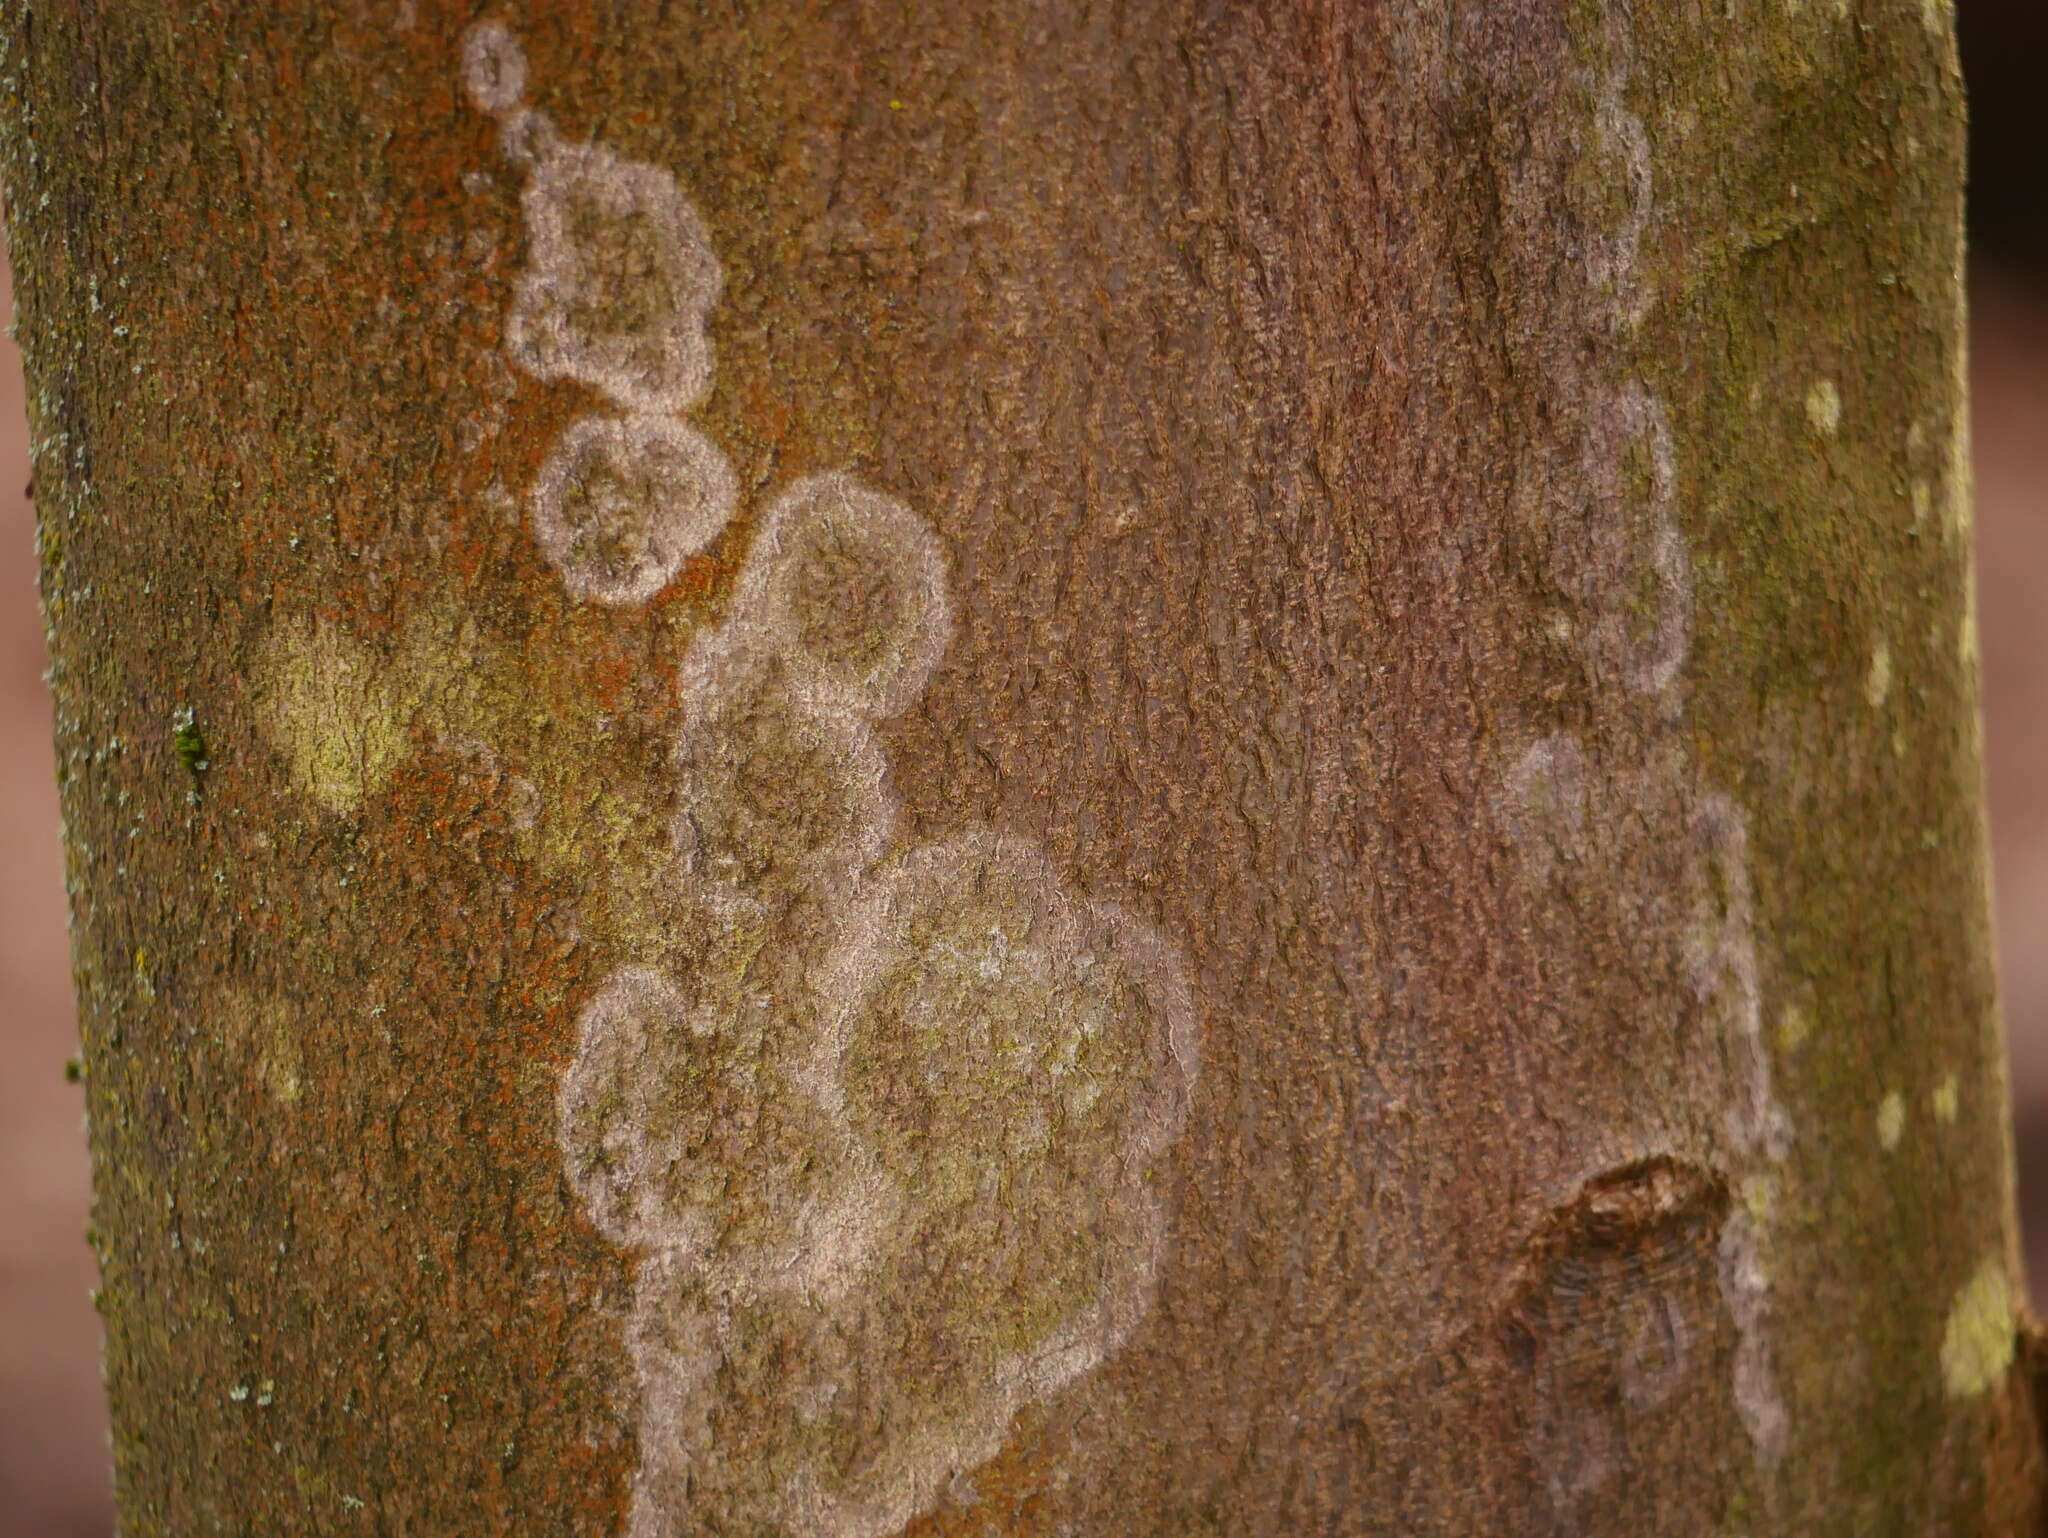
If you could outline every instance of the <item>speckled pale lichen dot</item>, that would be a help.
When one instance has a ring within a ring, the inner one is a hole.
[[[1778,1040],[1781,1049],[1787,1052],[1794,1051],[1804,1043],[1811,1033],[1813,1022],[1810,1012],[1799,1003],[1787,1003],[1781,1010],[1778,1025]]]
[[[1893,674],[1891,653],[1887,640],[1880,635],[1873,644],[1864,680],[1864,698],[1872,710],[1882,709],[1890,692]]]
[[[1930,1107],[1936,1119],[1944,1124],[1953,1124],[1958,1117],[1960,1106],[1959,1083],[1956,1073],[1948,1072],[1930,1094]]]
[[[1995,1254],[1986,1258],[1955,1297],[1947,1321],[1939,1357],[1945,1391],[1952,1398],[1972,1398],[1986,1393],[2003,1378],[2012,1361],[2015,1348],[2015,1326],[2010,1285],[2002,1259]]]
[[[1808,389],[1805,399],[1805,412],[1809,423],[1816,432],[1824,437],[1833,437],[1841,424],[1842,403],[1838,387],[1831,380],[1818,380]]]
[[[1876,1117],[1876,1131],[1881,1148],[1888,1152],[1897,1147],[1903,1135],[1905,1116],[1905,1104],[1903,1096],[1896,1090],[1885,1095],[1879,1106]]]

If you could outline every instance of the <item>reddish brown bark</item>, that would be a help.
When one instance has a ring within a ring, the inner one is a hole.
[[[2033,1520],[2039,1461],[2015,1340],[2008,1131],[1985,931],[1959,318],[1960,97],[1946,7],[1888,0],[1713,8],[1511,4],[710,7],[165,7],[9,8],[4,163],[30,386],[125,1532],[2018,1534]]]

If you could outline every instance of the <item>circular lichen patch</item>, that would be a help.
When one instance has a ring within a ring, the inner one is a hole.
[[[789,1090],[790,1030],[785,1016],[772,1008],[691,1008],[668,981],[647,968],[627,967],[614,974],[583,1012],[578,1056],[562,1082],[559,1133],[568,1175],[596,1225],[616,1240],[658,1250],[729,1259],[788,1246],[830,1184],[844,1181],[842,1144],[810,1101]]]
[[[823,707],[871,717],[894,715],[913,701],[944,647],[949,627],[943,557],[930,530],[902,504],[839,474],[797,482],[768,512],[741,595],[744,613],[783,658],[797,691]]]
[[[677,842],[691,868],[702,877],[725,885],[747,887],[848,870],[876,856],[889,821],[882,759],[859,727],[811,712],[770,681],[757,677],[708,700],[677,746],[678,797]]]
[[[541,470],[531,495],[535,538],[573,596],[610,605],[642,604],[662,590],[688,557],[704,547],[729,521],[737,501],[737,481],[724,456],[701,433],[659,418],[590,418],[571,425]]]

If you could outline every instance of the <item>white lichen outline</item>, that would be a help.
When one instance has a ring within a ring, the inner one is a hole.
[[[1686,885],[1697,895],[1696,911],[1682,938],[1682,959],[1696,999],[1719,1029],[1737,1077],[1724,1121],[1725,1148],[1739,1166],[1766,1171],[1743,1184],[1772,1183],[1791,1150],[1793,1126],[1776,1097],[1764,1023],[1746,814],[1732,795],[1710,783],[1688,754],[1665,752],[1637,774],[1645,794],[1673,798],[1685,809]],[[1654,585],[1653,617],[1643,634],[1631,622],[1626,592],[1595,592],[1574,634],[1596,687],[1617,661],[1621,686],[1670,724],[1680,719],[1682,671],[1690,657],[1695,593],[1679,508],[1676,448],[1664,401],[1639,377],[1593,395],[1583,464],[1596,509],[1629,533],[1627,463],[1631,450],[1647,454],[1650,485],[1643,531],[1630,563]],[[1630,69],[1625,46],[1597,92],[1591,127],[1602,149],[1622,162],[1628,200],[1618,228],[1588,242],[1589,328],[1625,346],[1654,307],[1658,295],[1641,270],[1642,251],[1655,213],[1653,147],[1645,124],[1627,103]],[[1773,1302],[1765,1251],[1769,1221],[1768,1204],[1738,1205],[1722,1229],[1718,1261],[1718,1287],[1735,1326],[1732,1394],[1759,1468],[1769,1471],[1784,1455],[1790,1419],[1778,1389],[1769,1333]],[[1618,769],[1598,762],[1576,736],[1561,734],[1532,741],[1502,775],[1510,825],[1537,880],[1548,880],[1557,855],[1550,846],[1560,831],[1572,847],[1594,834],[1587,776]]]
[[[892,654],[863,676],[850,678],[792,645],[784,650],[794,692],[821,711],[879,719],[897,715],[918,697],[947,644],[952,622],[944,558],[931,529],[900,502],[865,487],[841,472],[800,479],[770,506],[755,536],[759,548],[780,554],[785,543],[799,537],[806,523],[821,523],[821,509],[830,508],[824,516],[853,526],[861,533],[894,545],[894,564],[909,588],[912,621]],[[766,632],[795,633],[785,581],[794,563],[780,560],[749,562],[736,599],[744,623]]]
[[[1015,1416],[1030,1403],[1042,1401],[1112,1357],[1133,1334],[1150,1306],[1166,1235],[1165,1214],[1151,1187],[1152,1162],[1174,1142],[1185,1124],[1198,1055],[1192,998],[1178,959],[1158,932],[1114,903],[1082,902],[1069,923],[1112,935],[1120,965],[1167,1027],[1157,1069],[1127,1121],[1117,1157],[1122,1182],[1105,1204],[1121,1212],[1130,1242],[1112,1281],[1082,1313],[1033,1346],[997,1362],[992,1393],[967,1423],[954,1423],[944,1439],[924,1437],[914,1457],[897,1456],[892,1497],[842,1509],[812,1485],[796,1491],[795,1507],[818,1529],[842,1538],[882,1538],[927,1508],[951,1477],[996,1455]],[[1029,841],[991,828],[975,828],[952,839],[911,850],[858,905],[826,970],[819,992],[833,1003],[805,1082],[814,1100],[857,1136],[846,1109],[842,1070],[852,1024],[882,974],[893,941],[892,922],[907,891],[929,882],[932,902],[962,872],[1009,863],[1054,888],[1062,885],[1042,850]]]
[[[665,589],[689,557],[706,547],[728,523],[737,505],[737,479],[724,455],[704,436],[673,421],[674,416],[701,403],[712,378],[712,352],[705,321],[723,289],[723,275],[702,221],[670,172],[626,159],[601,145],[565,140],[545,113],[526,104],[527,64],[518,40],[500,23],[478,23],[464,35],[462,77],[473,105],[498,120],[502,153],[527,174],[520,200],[528,250],[504,326],[507,361],[536,379],[574,381],[599,391],[626,414],[583,418],[562,435],[528,496],[536,540],[575,598],[616,606],[638,606]],[[595,297],[585,289],[569,205],[577,197],[617,219],[637,218],[647,225],[664,262],[670,306],[652,336],[652,357],[644,356],[646,335],[606,338],[575,330],[571,307]],[[645,512],[641,559],[623,578],[578,562],[576,533],[563,511],[580,464],[593,447],[608,448],[617,461],[654,481],[663,470],[697,477],[693,495],[659,500]]]
[[[784,868],[784,879],[851,878],[881,860],[896,831],[899,810],[888,785],[887,765],[868,719],[857,712],[823,709],[785,689],[783,693],[817,743],[843,765],[844,790],[853,804],[849,837],[810,854],[799,871]],[[784,666],[742,609],[716,633],[698,639],[679,671],[679,693],[685,719],[698,727],[714,719],[722,703],[755,691],[776,692],[775,674]],[[749,881],[721,869],[717,857],[703,846],[692,814],[699,783],[692,771],[694,755],[720,746],[694,730],[677,738],[671,760],[678,779],[678,809],[669,826],[681,873],[705,900],[718,904],[751,902]]]
[[[637,606],[658,595],[689,556],[706,547],[730,521],[738,502],[738,479],[724,455],[703,434],[667,418],[646,415],[621,418],[593,416],[578,420],[565,430],[536,478],[530,498],[535,539],[574,597],[616,606]],[[642,531],[643,553],[628,572],[615,578],[577,556],[578,531],[563,515],[564,505],[591,472],[593,460],[603,455],[628,472],[669,483],[669,493],[654,505]]]
[[[507,326],[507,348],[515,364],[538,379],[573,379],[603,391],[630,411],[653,413],[682,411],[698,404],[709,389],[713,364],[703,321],[721,292],[722,278],[705,229],[669,174],[653,166],[631,162],[595,144],[551,143],[531,168],[521,203],[529,233],[529,265],[518,286]],[[681,270],[670,275],[692,295],[692,306],[676,314],[651,359],[636,358],[624,343],[606,346],[575,332],[562,313],[588,296],[579,289],[570,257],[575,243],[563,209],[571,189],[607,198],[606,214],[645,213],[668,250],[682,254]],[[536,142],[531,122],[521,127],[528,143]]]
[[[660,1460],[710,1423],[702,1392],[718,1372],[717,1318],[675,1314],[666,1303],[683,1278],[712,1295],[770,1291],[823,1300],[857,1284],[915,1196],[895,1189],[853,1127],[834,1087],[861,978],[886,947],[890,895],[975,851],[1025,862],[1063,891],[1041,849],[1020,837],[982,829],[906,852],[884,873],[898,818],[872,725],[911,706],[944,653],[953,622],[943,551],[929,526],[900,503],[838,472],[796,482],[765,513],[723,627],[695,644],[677,680],[686,724],[675,753],[682,809],[672,826],[680,884],[713,911],[758,914],[767,904],[731,871],[713,868],[688,815],[697,741],[723,701],[750,690],[779,690],[821,744],[847,764],[853,834],[772,875],[786,884],[852,892],[819,994],[829,1023],[806,1083],[819,1110],[840,1117],[846,1176],[833,1199],[805,1204],[788,1242],[763,1253],[716,1254],[707,1228],[680,1215],[633,1212],[627,1199],[683,1151],[661,1142],[607,1144],[603,1166],[580,1167],[570,1130],[603,1084],[607,1058],[645,1050],[655,1016],[696,1035],[720,1028],[660,971],[636,962],[619,967],[579,1013],[577,1053],[558,1084],[557,1115],[566,1175],[597,1229],[635,1254],[635,1293],[625,1341],[641,1388],[641,1464],[634,1476],[629,1538],[660,1538],[682,1517],[664,1508]],[[738,495],[730,466],[707,439],[661,415],[697,405],[710,385],[710,351],[703,324],[723,281],[704,226],[670,174],[591,144],[567,144],[545,115],[525,105],[526,57],[508,28],[483,22],[465,34],[462,72],[473,103],[499,120],[502,150],[530,176],[521,198],[530,247],[504,335],[507,358],[537,379],[574,379],[604,392],[629,414],[582,419],[566,432],[528,497],[536,538],[574,597],[617,606],[646,603],[730,520]],[[1150,1166],[1183,1129],[1198,1062],[1196,1018],[1183,967],[1166,938],[1113,903],[1068,899],[1109,940],[1115,957],[1164,1030],[1156,1068],[1124,1126],[1119,1185],[1108,1204],[1122,1214],[1121,1244],[1105,1260],[1113,1278],[1075,1320],[997,1364],[988,1393],[964,1420],[923,1436],[880,1489],[833,1493],[808,1469],[782,1491],[784,1526],[839,1538],[882,1538],[930,1507],[949,1481],[996,1454],[1014,1417],[1116,1354],[1149,1309],[1166,1238],[1166,1213]],[[562,206],[562,184],[579,183],[613,195],[612,213],[652,211],[685,294],[657,340],[665,372],[633,367],[630,340],[609,350],[565,324],[577,254]],[[823,509],[883,553],[899,583],[902,624],[880,661],[857,675],[804,651],[783,557]],[[594,443],[621,453],[667,449],[695,462],[696,506],[652,508],[643,543],[651,558],[622,579],[580,570],[561,505],[577,461]]]

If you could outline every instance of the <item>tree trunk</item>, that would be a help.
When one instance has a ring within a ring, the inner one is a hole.
[[[1941,0],[1441,0],[669,7],[650,0],[248,6],[12,0],[6,18],[4,167],[29,382],[124,1534],[1558,1534],[2022,1534],[2033,1523],[2041,1463],[2017,1330],[2009,1133],[1986,932],[1960,311],[1960,86]]]

